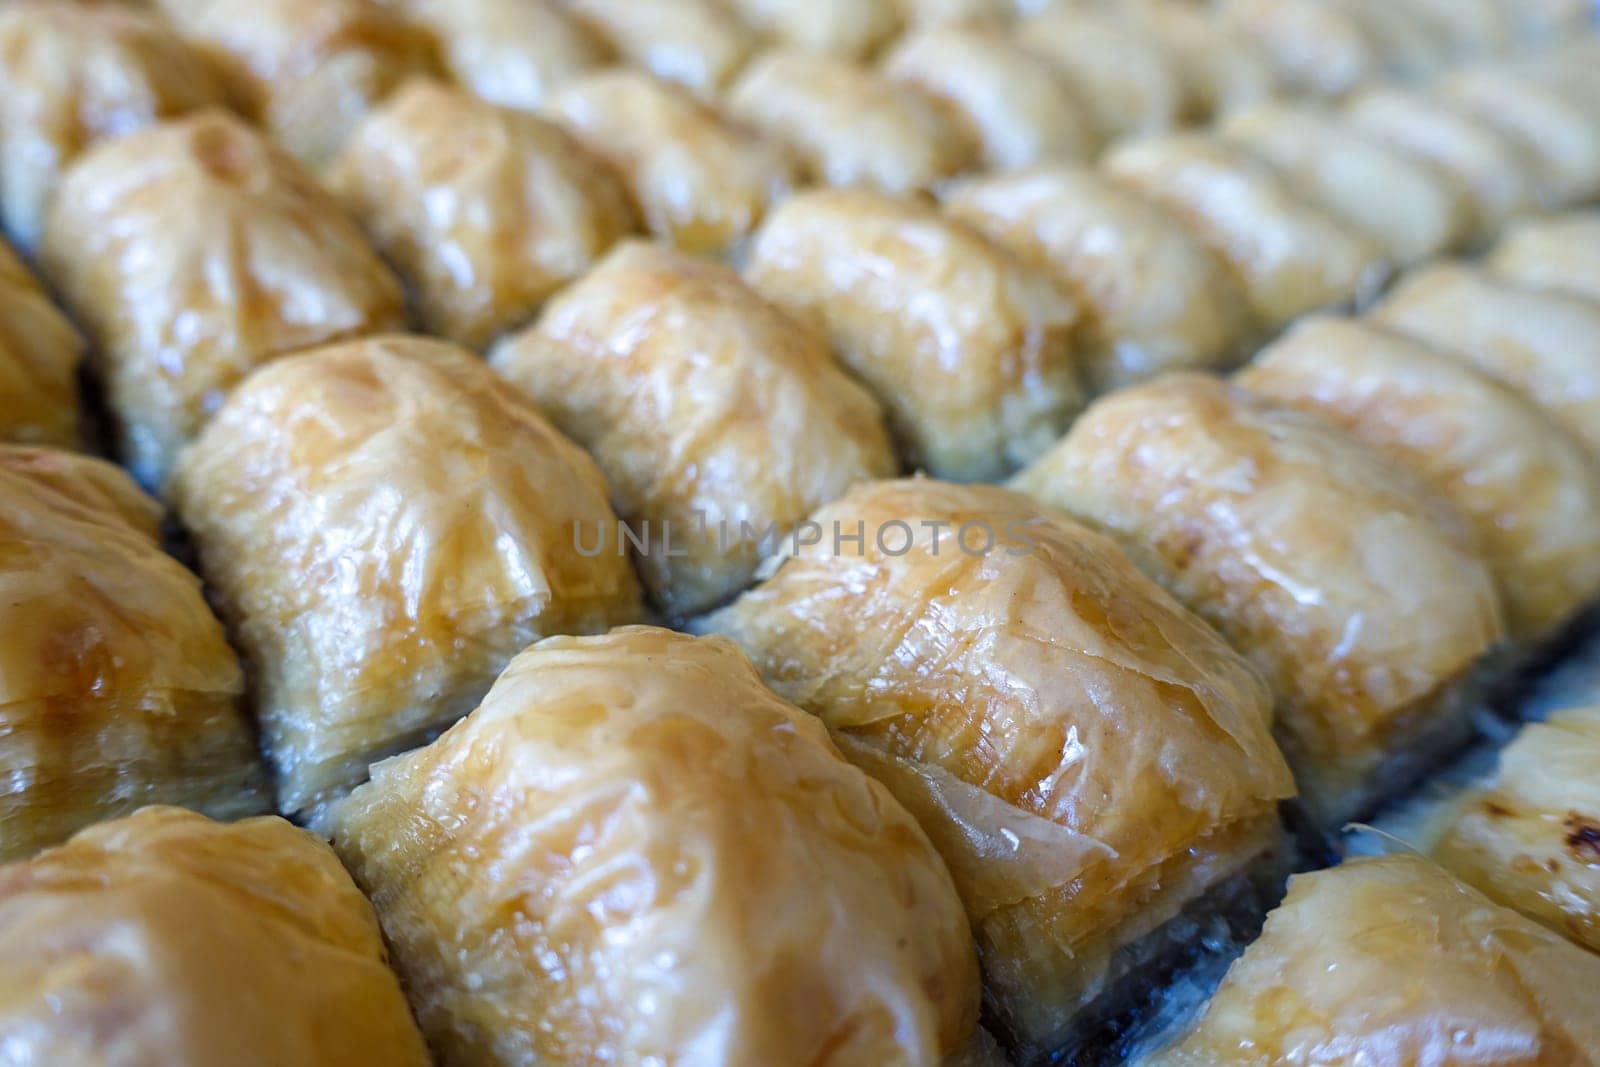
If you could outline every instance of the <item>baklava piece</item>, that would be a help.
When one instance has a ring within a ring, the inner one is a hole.
[[[781,144],[758,134],[677,86],[640,71],[614,69],[594,73],[572,83],[552,99],[549,112],[616,169],[650,233],[687,251],[715,255],[734,255],[773,204],[788,196],[799,182],[798,163]]]
[[[1190,134],[1133,142],[1112,153],[1104,169],[1111,178],[1156,200],[1189,225],[1200,239],[1233,268],[1245,290],[1255,315],[1269,331],[1313,310],[1364,300],[1377,292],[1389,273],[1382,247],[1320,209],[1298,199],[1287,180],[1242,149],[1205,134]]]
[[[1376,322],[1465,360],[1530,397],[1600,457],[1600,304],[1559,293],[1521,289],[1467,264],[1447,263],[1423,269],[1403,278],[1371,315]]]
[[[1122,539],[1141,564],[1263,670],[1276,697],[1278,735],[1312,816],[1325,827],[1366,814],[1431,760],[1471,737],[1470,704],[1479,662],[1502,638],[1501,614],[1491,574],[1471,549],[1460,519],[1415,480],[1321,420],[1267,405],[1216,378],[1176,374],[1102,398],[1083,414],[1061,444],[1020,475],[1014,484],[1047,502],[1064,507]]]
[[[1543,202],[1554,207],[1591,201],[1600,195],[1600,114],[1566,100],[1560,93],[1501,67],[1478,67],[1454,73],[1433,86],[1431,91],[1446,105],[1491,128],[1513,143],[1524,158],[1532,160],[1539,174]]]
[[[1491,272],[1515,285],[1533,289],[1560,292],[1600,303],[1600,212],[1585,212],[1523,219],[1510,226],[1485,262]]]
[[[871,1064],[934,1067],[972,1038],[978,1006],[977,972],[969,928],[949,875],[924,833],[884,788],[842,759],[821,723],[771,693],[731,642],[630,626],[601,637],[546,639],[513,659],[477,710],[427,748],[386,762],[332,814],[335,846],[372,898],[424,1032],[443,1061],[458,1065],[684,1063],[788,1067]]]
[[[594,271],[558,296],[535,326],[504,341],[493,354],[494,367],[535,399],[561,430],[595,454],[610,483],[619,514],[648,546],[638,561],[647,585],[668,614],[678,618],[714,607],[748,586],[759,560],[813,511],[860,480],[893,475],[896,465],[877,401],[838,367],[822,338],[757,295],[731,269],[657,246],[631,242],[615,250]]]
[[[434,45],[427,33],[380,0],[152,0],[179,31],[214,60],[239,106],[265,126],[295,155],[316,166],[330,159],[362,116],[408,78],[434,70]]]
[[[222,87],[207,63],[155,15],[116,4],[92,5],[50,0],[20,0],[0,5],[0,222],[21,247],[31,250],[37,242],[45,209],[65,167],[95,141],[130,133],[165,118],[225,102]]]
[[[83,355],[83,342],[75,329],[49,299],[42,287],[5,243],[0,240],[0,442],[75,448],[83,443],[76,374]]]
[[[955,121],[936,100],[879,72],[839,59],[789,52],[772,54],[756,59],[731,88],[728,102],[734,114],[788,147],[803,164],[810,179],[827,185],[870,187],[896,196],[928,189],[967,166],[974,150]]]
[[[1343,108],[1343,116],[1352,129],[1389,145],[1452,178],[1466,191],[1472,215],[1472,233],[1477,240],[1489,240],[1516,214],[1539,206],[1539,175],[1525,153],[1496,130],[1420,92],[1396,88],[1374,88],[1353,97]]]
[[[875,53],[902,28],[896,0],[728,0],[730,7],[756,30],[786,47],[849,59],[866,59]]]
[[[1468,521],[1479,551],[1497,578],[1512,639],[1534,648],[1556,636],[1585,607],[1600,598],[1600,467],[1574,438],[1523,397],[1450,356],[1398,334],[1357,321],[1330,318],[1304,321],[1237,376],[1240,385],[1271,401],[1324,417],[1429,485]]]
[[[1357,22],[1335,4],[1314,0],[1219,0],[1218,9],[1223,23],[1255,39],[1268,54],[1280,81],[1296,96],[1337,97],[1381,76],[1385,61],[1376,45]]]
[[[864,191],[826,190],[801,194],[780,206],[756,235],[745,275],[765,296],[820,330],[848,368],[872,389],[888,410],[891,430],[910,465],[959,481],[994,480],[1049,448],[1083,403],[1073,334],[1077,306],[1042,273],[974,230],[928,206]]]
[[[89,336],[120,440],[122,457],[146,485],[160,485],[177,451],[220,405],[227,392],[257,365],[286,352],[333,339],[403,326],[402,288],[334,198],[287,155],[238,119],[208,111],[103,144],[87,153],[69,170],[49,212],[41,252],[42,264]]]
[[[1014,31],[1017,40],[1054,66],[1086,107],[1094,131],[1102,141],[1163,132],[1176,126],[1183,104],[1183,91],[1172,58],[1162,49],[1157,38],[1110,11],[1071,7],[1051,11],[1020,23]]]
[[[395,975],[385,963],[385,949],[373,911],[326,842],[273,816],[224,825],[176,807],[148,807],[132,815],[85,830],[64,845],[28,861],[0,867],[0,955],[6,980],[0,986],[0,1044],[12,1063],[157,1064],[173,1067],[300,1065],[304,1067],[426,1067],[428,1054]]]
[[[277,361],[250,377],[183,456],[170,487],[179,512],[196,540],[202,571],[252,668],[265,750],[278,773],[279,809],[299,813],[361,782],[370,762],[424,741],[471,709],[506,662],[529,642],[550,633],[598,631],[637,618],[640,594],[628,559],[616,550],[584,555],[577,536],[615,526],[604,480],[589,457],[545,422],[532,403],[473,355],[442,342],[394,335],[321,348]]]
[[[918,480],[863,485],[813,516],[823,538],[778,559],[772,577],[703,623],[739,642],[777,692],[824,719],[847,757],[880,780],[918,817],[955,877],[978,940],[989,1009],[1025,1057],[1070,1049],[1093,1028],[1080,1026],[1086,1014],[1111,1015],[1106,1002],[1129,1000],[1172,944],[1164,941],[1167,920],[1250,872],[1279,839],[1276,803],[1294,787],[1271,735],[1271,700],[1260,677],[1210,629],[1139,572],[1112,542],[1005,489]],[[840,546],[841,532],[861,539]]]
[[[1280,93],[1278,75],[1265,49],[1255,39],[1216,16],[1204,6],[1184,0],[1139,0],[1127,12],[1139,29],[1150,35],[1168,56],[1181,91],[1180,119],[1187,124],[1208,124],[1244,108],[1262,103]]]
[[[666,80],[678,83],[700,96],[710,98],[723,88],[747,61],[757,45],[757,35],[716,0],[565,0],[566,8],[628,63]]]
[[[539,117],[491,105],[442,84],[417,81],[402,88],[357,126],[330,172],[330,183],[409,285],[422,327],[471,348],[482,348],[500,334],[527,323],[555,290],[583,273],[633,227],[633,213],[623,187],[607,163],[584,150],[567,131]]]
[[[457,84],[489,103],[530,111],[544,105],[554,90],[582,73],[603,65],[608,57],[606,48],[555,0],[384,0],[433,36],[441,67]]]
[[[202,595],[199,580],[162,550],[156,532],[161,510],[118,469],[104,461],[56,451],[0,446],[0,766],[0,860],[20,857],[64,839],[83,826],[153,802],[185,805],[225,818],[268,810],[251,731],[239,703],[244,684],[236,657]]]
[[[1526,725],[1502,754],[1493,780],[1454,803],[1430,846],[1433,856],[1455,874],[1496,901],[1542,923],[1580,945],[1600,954],[1600,785],[1594,772],[1600,765],[1600,707],[1559,711],[1544,722]]]
[[[950,26],[927,29],[904,37],[885,60],[884,68],[890,76],[912,85],[941,102],[965,125],[972,140],[979,146],[981,166],[990,170],[1008,170],[1043,161],[1070,161],[1090,158],[1097,147],[1095,129],[1069,84],[1048,62],[1019,45],[1002,28]]]
[[[979,229],[1049,275],[1082,306],[1082,365],[1091,392],[1106,392],[1171,369],[1222,367],[1239,357],[1252,328],[1245,296],[1225,264],[1161,206],[1086,169],[1055,166],[957,182],[945,196],[946,211]]]
[[[1330,113],[1303,105],[1267,105],[1237,115],[1223,126],[1222,135],[1268,163],[1293,186],[1296,192],[1381,246],[1389,262],[1406,267],[1457,248],[1469,241],[1472,216],[1467,193],[1452,178],[1381,141],[1359,133]]]
[[[1152,1067],[1261,1066],[1307,1063],[1433,1064],[1448,1067],[1489,1064],[1524,1067],[1589,1064],[1600,1043],[1600,957],[1584,952],[1516,913],[1498,906],[1419,856],[1397,855],[1346,862],[1338,867],[1296,877],[1283,904],[1268,916],[1264,933],[1232,967],[1199,1022],[1173,1046],[1145,1060]]]

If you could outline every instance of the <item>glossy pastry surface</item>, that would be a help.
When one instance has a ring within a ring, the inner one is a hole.
[[[1093,120],[1067,80],[1045,59],[1027,50],[1005,31],[995,27],[951,26],[931,28],[903,37],[884,61],[884,71],[945,103],[966,126],[979,149],[984,169],[1008,170],[1043,161],[1071,161],[1089,158],[1097,147],[1098,134]]]
[[[329,340],[403,325],[401,286],[331,195],[280,149],[239,120],[220,112],[204,112],[102,144],[83,156],[68,172],[49,213],[41,251],[43,268],[89,336],[116,424],[123,459],[146,485],[161,483],[177,451],[217,409],[227,392],[255,366],[279,354]]]
[[[525,324],[556,289],[581,274],[634,226],[633,212],[620,181],[605,162],[587,152],[571,135],[546,119],[490,105],[443,84],[417,81],[404,86],[354,130],[330,171],[329,183],[409,284],[424,329],[472,348],[482,348],[502,332]]]
[[[1511,225],[1485,261],[1488,270],[1520,287],[1561,292],[1600,303],[1600,212],[1584,212],[1525,219]]]
[[[813,510],[861,480],[892,475],[897,469],[878,403],[836,364],[822,337],[759,297],[731,269],[652,245],[629,242],[554,301],[535,326],[506,340],[491,357],[497,370],[530,394],[560,429],[593,453],[607,474],[619,514],[650,544],[638,561],[649,588],[669,614],[681,618],[717,605],[748,585],[759,561]],[[584,543],[615,537],[617,532],[587,530]]]
[[[1266,399],[1324,417],[1423,480],[1469,521],[1478,549],[1497,577],[1512,637],[1530,645],[1549,638],[1600,594],[1600,468],[1580,443],[1525,398],[1451,356],[1390,331],[1351,319],[1308,319],[1257,357],[1237,378],[1238,383]]]
[[[298,813],[362,781],[369,762],[424,741],[473,707],[507,660],[531,640],[551,633],[598,630],[637,618],[640,594],[628,560],[614,553],[579,554],[573,526],[614,525],[605,482],[591,460],[545,421],[531,402],[471,354],[441,342],[401,335],[324,347],[275,362],[242,385],[180,462],[171,494],[198,547],[201,567],[254,672],[264,746],[278,773],[279,810]]]
[[[810,179],[826,185],[868,187],[896,196],[928,189],[966,166],[975,148],[935,101],[877,71],[844,60],[779,51],[755,59],[730,89],[727,102],[734,114],[786,146],[802,161]]]
[[[699,96],[712,97],[731,80],[757,47],[757,36],[717,0],[564,0],[567,8],[630,65],[639,67],[661,78],[684,85]]]
[[[1163,132],[1175,127],[1183,104],[1183,91],[1173,63],[1155,38],[1112,12],[1068,6],[1018,23],[1015,39],[1054,65],[1086,107],[1096,132],[1104,140]]]
[[[0,859],[15,859],[64,839],[82,826],[152,802],[185,804],[225,818],[255,813],[267,808],[254,743],[239,700],[244,688],[237,658],[202,596],[199,579],[162,551],[156,532],[161,510],[118,469],[100,460],[52,450],[0,446],[0,761],[7,770],[0,786]]]
[[[970,933],[950,878],[923,832],[883,788],[842,759],[820,723],[772,694],[731,642],[630,626],[597,638],[549,638],[514,658],[479,708],[428,748],[387,762],[334,813],[335,845],[372,897],[424,1030],[443,1061],[453,1064],[690,1062],[713,1065],[936,1065],[968,1041],[976,1022],[977,976]]]
[[[1451,263],[1425,268],[1402,279],[1373,313],[1374,320],[1460,358],[1532,398],[1600,457],[1600,304],[1560,293],[1522,289],[1469,265]]]
[[[1376,291],[1388,274],[1382,247],[1296,196],[1290,184],[1267,165],[1238,148],[1200,133],[1133,142],[1113,152],[1105,164],[1106,175],[1158,201],[1186,222],[1203,242],[1232,266],[1242,283],[1258,320],[1271,329],[1307,312],[1360,299]]]
[[[778,208],[756,236],[745,275],[762,294],[820,329],[846,366],[875,392],[888,411],[897,443],[911,464],[953,480],[994,480],[1040,453],[1063,431],[1083,399],[1071,333],[1078,312],[1073,302],[1043,274],[968,227],[920,204],[862,191],[828,190],[800,194]]]
[[[1548,721],[1526,724],[1502,754],[1492,782],[1467,794],[1454,809],[1429,850],[1439,862],[1490,897],[1542,923],[1581,946],[1600,954],[1600,787],[1593,770],[1600,765],[1600,708],[1557,711]]]
[[[132,815],[85,830],[62,847],[0,869],[0,1044],[15,1063],[270,1067],[289,1063],[312,1067],[425,1067],[428,1056],[386,955],[372,909],[324,841],[273,816],[224,825],[174,807],[148,807]]]
[[[921,821],[952,870],[978,937],[991,1007],[1020,1044],[1047,1049],[1069,1033],[1074,1013],[1122,975],[1111,953],[1148,933],[1259,854],[1276,833],[1275,801],[1294,789],[1270,732],[1271,702],[1260,677],[1210,629],[1139,572],[1111,541],[1011,491],[918,479],[862,485],[812,516],[825,533],[819,543],[781,557],[772,576],[703,624],[740,642],[775,690],[824,719],[848,757],[886,784]],[[835,530],[864,531],[863,544],[835,549]]]
[[[380,0],[151,0],[177,30],[207,54],[223,74],[231,94],[293,154],[316,166],[330,160],[359,119],[408,78],[433,71],[433,43],[427,33]]]
[[[165,118],[224,102],[221,85],[206,62],[155,15],[118,4],[91,5],[47,0],[19,0],[0,6],[0,222],[19,245],[31,249],[37,241],[47,203],[67,165],[95,141],[129,133]]]
[[[1224,136],[1270,164],[1300,195],[1379,244],[1390,262],[1405,267],[1457,248],[1469,238],[1472,220],[1468,194],[1451,178],[1383,142],[1355,132],[1333,114],[1312,107],[1284,104],[1263,106],[1239,114],[1222,126]]]
[[[569,85],[552,99],[549,111],[617,170],[646,226],[653,234],[687,251],[716,255],[735,253],[772,205],[788,196],[798,183],[798,162],[779,143],[761,136],[677,86],[638,71],[612,69],[586,76]]]
[[[1065,165],[958,181],[943,198],[946,209],[1048,274],[1082,305],[1083,373],[1092,393],[1105,392],[1171,369],[1218,367],[1239,356],[1250,327],[1246,298],[1225,265],[1164,208],[1135,192],[1111,183],[1090,170]]]
[[[74,327],[52,303],[45,290],[4,242],[0,239],[0,442],[76,448],[82,443],[77,377],[84,343]]]
[[[557,88],[581,74],[604,64],[609,57],[606,47],[556,0],[386,0],[407,18],[428,31],[434,39],[441,70],[474,95],[493,104],[527,110],[539,108]]]
[[[1197,1067],[1223,1063],[1251,1067],[1291,1063],[1370,1063],[1551,1067],[1587,1063],[1600,1040],[1596,1011],[1600,960],[1458,882],[1424,858],[1405,854],[1360,860],[1292,879],[1286,902],[1269,916],[1263,934],[1234,965],[1196,1027],[1174,1047],[1150,1058],[1151,1067]]]
[[[1455,518],[1418,483],[1331,426],[1298,413],[1272,408],[1213,377],[1173,375],[1101,398],[1082,415],[1063,442],[1016,478],[1016,486],[1112,532],[1182,601],[1211,623],[1265,673],[1277,699],[1279,735],[1309,807],[1329,823],[1357,815],[1383,790],[1392,761],[1440,738],[1465,733],[1464,710],[1450,700],[1481,656],[1501,638],[1501,616],[1492,580]]]

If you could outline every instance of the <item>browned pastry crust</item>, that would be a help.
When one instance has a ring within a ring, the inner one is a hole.
[[[393,336],[320,348],[275,362],[246,381],[184,456],[171,484],[174,503],[195,537],[203,570],[253,671],[265,752],[278,772],[279,810],[301,812],[362,781],[370,762],[422,742],[470,710],[508,659],[530,641],[550,633],[595,631],[637,618],[640,593],[628,560],[614,551],[583,556],[573,529],[615,524],[603,478],[587,456],[546,422],[528,400],[471,354],[436,340]]]
[[[225,818],[267,809],[260,765],[240,702],[244,686],[237,659],[201,594],[199,579],[162,551],[156,533],[161,509],[116,468],[100,460],[52,450],[0,446],[0,764],[7,769],[0,790],[0,860],[17,858],[62,840],[83,826],[151,802],[182,804]]]
[[[0,442],[75,448],[83,443],[76,374],[84,351],[81,337],[7,245],[0,240]]]
[[[820,723],[770,693],[731,642],[630,626],[601,637],[546,639],[513,660],[478,709],[429,747],[387,762],[333,814],[336,847],[372,897],[424,1030],[444,1061],[460,1065],[685,1062],[800,1067],[865,1064],[935,1066],[967,1042],[977,1021],[977,972],[968,925],[947,873],[923,832],[883,788],[842,759]]]

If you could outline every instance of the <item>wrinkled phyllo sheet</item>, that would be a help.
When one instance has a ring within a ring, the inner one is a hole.
[[[196,540],[201,568],[253,671],[263,743],[277,774],[280,811],[298,813],[361,782],[371,761],[419,744],[470,710],[511,656],[541,635],[602,630],[637,616],[640,592],[627,558],[615,551],[582,555],[573,530],[615,524],[603,478],[589,457],[549,425],[527,399],[471,354],[439,341],[397,335],[325,347],[277,361],[249,378],[182,458],[170,488],[177,509]]]
[[[656,601],[674,618],[716,607],[749,585],[758,564],[812,512],[860,480],[894,475],[896,466],[880,408],[870,395],[837,365],[821,336],[762,299],[728,268],[653,245],[630,241],[554,301],[535,327],[507,339],[492,355],[494,367],[535,399],[558,427],[593,453],[609,479],[618,512],[643,545],[639,566]],[[618,530],[583,530],[584,549],[616,553]]]
[[[1511,636],[1525,646],[1536,646],[1556,636],[1582,609],[1600,597],[1600,466],[1573,437],[1523,396],[1481,374],[1464,362],[1383,328],[1346,318],[1306,319],[1238,375],[1238,383],[1266,399],[1324,417],[1425,482],[1466,518],[1478,549],[1498,580]]]
[[[1294,792],[1289,772],[1271,735],[1271,702],[1263,680],[1216,633],[1141,574],[1111,541],[1015,492],[916,479],[865,484],[815,514],[822,540],[776,560],[773,576],[701,624],[736,639],[777,692],[824,719],[846,755],[881,781],[917,816],[952,870],[977,936],[990,1009],[1019,1051],[1046,1052],[1075,1037],[1074,1018],[1123,979],[1125,951],[1229,878],[1242,873],[1278,840],[1276,801]]]
[[[1061,444],[1016,478],[1016,486],[1110,531],[1136,553],[1136,559],[1266,673],[1278,705],[1277,732],[1310,810],[1329,826],[1362,814],[1439,752],[1469,737],[1468,703],[1477,664],[1503,637],[1500,605],[1490,572],[1472,548],[1462,519],[1414,478],[1322,420],[1269,406],[1218,380],[1197,375],[1173,375],[1102,398],[1084,414]]]
[[[166,1067],[278,1067],[425,1067],[428,1055],[396,977],[385,963],[385,950],[373,910],[324,841],[273,816],[226,825],[175,807],[150,807],[83,831],[59,848],[0,868],[0,1047],[11,1064],[160,1064]]]
[[[331,195],[279,148],[239,120],[212,110],[169,122],[92,148],[70,168],[49,211],[40,254],[45,271],[88,334],[117,431],[122,458],[147,486],[163,483],[178,450],[218,408],[227,392],[255,366],[282,353],[346,336],[402,327],[404,318],[401,286]]]
[[[1405,854],[1358,861],[1292,879],[1286,901],[1267,918],[1265,932],[1234,965],[1198,1023],[1173,1046],[1145,1060],[1153,1067],[1261,1066],[1296,1063],[1432,1064],[1441,1067],[1568,1067],[1591,1064],[1600,1045],[1600,956],[1585,952],[1513,911],[1500,907],[1421,857]]]
[[[83,437],[76,376],[83,353],[83,341],[73,326],[51,302],[46,292],[4,241],[0,239],[0,442],[73,448],[81,446]]]
[[[1524,219],[1510,226],[1485,262],[1491,272],[1519,287],[1563,293],[1600,303],[1600,212],[1588,211]]]
[[[801,162],[809,181],[832,186],[868,188],[899,196],[928,189],[967,166],[974,151],[959,124],[938,101],[880,71],[839,59],[792,52],[771,52],[754,60],[732,85],[726,98],[733,114],[788,148]]]
[[[479,708],[427,748],[387,761],[332,813],[335,846],[372,898],[423,1029],[442,1062],[454,1065],[685,1062],[713,1065],[937,1065],[972,1037],[978,1006],[977,970],[968,925],[946,869],[916,822],[884,789],[841,757],[820,723],[772,694],[731,642],[629,626],[604,636],[548,638],[513,659]]]
[[[1289,182],[1268,164],[1224,140],[1203,134],[1185,134],[1132,142],[1114,151],[1104,164],[1107,176],[1157,201],[1193,228],[1194,233],[1233,269],[1259,322],[1269,330],[1280,328],[1296,317],[1318,309],[1360,301],[1378,292],[1390,270],[1382,245],[1298,196]]]
[[[230,95],[247,114],[263,124],[290,153],[318,166],[331,158],[360,118],[408,78],[434,70],[434,45],[429,35],[383,0],[149,0],[220,71]]]
[[[157,16],[129,5],[68,3],[57,0],[17,0],[0,7],[0,223],[22,247],[31,249],[38,240],[45,209],[64,168],[89,145],[103,138],[121,136],[173,115],[224,103],[224,92],[211,67]]]
[[[757,35],[731,13],[722,0],[562,0],[568,11],[626,63],[664,79],[682,84],[700,97],[712,98],[748,60],[758,43]]]
[[[926,205],[860,190],[821,190],[798,195],[777,208],[756,236],[744,274],[763,295],[822,331],[846,366],[884,402],[898,446],[909,464],[957,481],[997,479],[1049,448],[1083,403],[1074,335],[1077,305],[1042,272],[974,229]]]
[[[1253,329],[1245,296],[1227,267],[1173,215],[1150,199],[1115,184],[1089,169],[1057,164],[957,181],[944,193],[944,208],[1045,273],[1080,304],[1083,318],[1077,333],[1085,382],[1094,393],[1106,392],[1173,369],[1210,369],[1228,365],[1243,354]]]
[[[239,703],[243,684],[238,662],[193,575],[161,550],[156,530],[161,510],[119,470],[103,461],[61,452],[0,445],[0,766],[0,858],[13,859],[59,842],[81,827],[148,803],[182,804],[223,818],[256,813],[268,808],[251,732]]]
[[[798,163],[780,143],[756,133],[681,87],[636,70],[612,68],[570,82],[548,102],[547,110],[617,170],[645,227],[655,236],[687,251],[722,257],[736,253],[772,205],[787,197],[799,183]]]
[[[439,83],[414,80],[358,124],[330,171],[330,184],[408,283],[424,329],[469,347],[482,348],[501,333],[527,323],[556,289],[584,272],[617,240],[634,229],[634,216],[620,181],[605,162],[587,152],[563,129],[539,117],[490,105]]]
[[[1431,852],[1439,862],[1495,900],[1541,922],[1581,946],[1600,954],[1600,777],[1600,707],[1557,711],[1548,721],[1526,725],[1502,754],[1496,775],[1483,788],[1471,790],[1449,809],[1431,844]]]
[[[1403,278],[1371,314],[1374,322],[1445,351],[1528,396],[1600,458],[1600,303],[1554,291],[1523,289],[1469,264],[1445,263],[1421,269]]]

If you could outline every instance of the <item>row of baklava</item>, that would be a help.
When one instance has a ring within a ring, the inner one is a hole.
[[[1468,364],[1513,381],[1594,382],[1600,306],[1553,292],[1595,293],[1595,218],[1579,216],[1522,227],[1489,260],[1513,285],[1459,268],[1431,268],[1376,309],[1373,325],[1319,319],[1296,330],[1245,373],[1247,387],[1333,417],[1388,460],[1315,420],[1271,407],[1213,379],[1178,376],[1110,395],[1018,482],[1111,530],[1172,592],[1152,583],[1111,540],[1017,492],[925,480],[860,482],[893,469],[872,401],[829,362],[825,343],[716,264],[628,244],[492,359],[531,399],[463,350],[401,336],[327,347],[276,360],[252,374],[183,454],[168,488],[254,677],[256,715],[282,810],[316,817],[373,895],[426,1032],[451,1062],[513,1062],[529,1046],[558,1058],[664,1039],[635,1014],[638,991],[571,978],[572,935],[546,929],[569,909],[606,928],[635,914],[611,867],[645,862],[650,885],[690,859],[640,859],[641,834],[621,827],[617,857],[591,841],[639,788],[643,766],[662,768],[643,815],[704,776],[710,750],[653,732],[649,757],[547,767],[540,703],[573,744],[636,750],[606,727],[612,714],[678,716],[709,701],[657,690],[663,674],[718,687],[751,670],[731,648],[644,629],[538,646],[527,661],[578,659],[572,712],[549,672],[512,666],[498,684],[510,691],[431,746],[398,758],[347,801],[371,761],[422,742],[469,710],[519,649],[552,632],[598,632],[641,617],[640,596],[599,468],[543,420],[534,399],[593,448],[617,495],[657,522],[696,510],[739,521],[731,540],[688,560],[658,540],[639,553],[647,581],[692,583],[772,553],[762,583],[695,626],[735,638],[772,690],[824,721],[838,746],[914,815],[946,867],[966,918],[916,974],[952,976],[967,926],[977,938],[990,1019],[1022,1055],[1095,1039],[1094,1023],[1137,999],[1151,969],[1282,862],[1277,802],[1295,792],[1276,734],[1317,812],[1332,822],[1370,805],[1394,774],[1465,734],[1464,684],[1503,632],[1495,580],[1535,642],[1594,596],[1600,501],[1592,456],[1547,415]],[[148,801],[182,802],[224,817],[264,806],[235,662],[192,577],[158,548],[153,506],[107,464],[62,453],[7,450],[6,520],[13,532],[7,681],[13,787],[2,822],[8,855],[22,855],[82,825]],[[956,1049],[970,1030],[970,990],[903,1008],[930,1021],[909,1061]],[[819,508],[801,528],[738,511],[740,501],[790,492]],[[853,901],[879,935],[849,927],[841,941],[883,954],[881,902]],[[693,810],[753,807],[748,796],[719,783]],[[751,908],[781,908],[753,890],[745,856],[727,874]],[[808,1019],[804,1028],[855,1061],[848,1039]],[[746,828],[742,840],[774,847],[795,832]],[[739,778],[761,793],[783,760]],[[600,996],[604,1020],[561,1016]],[[582,877],[562,847],[601,867]],[[1448,517],[1422,481],[1466,514]]]

